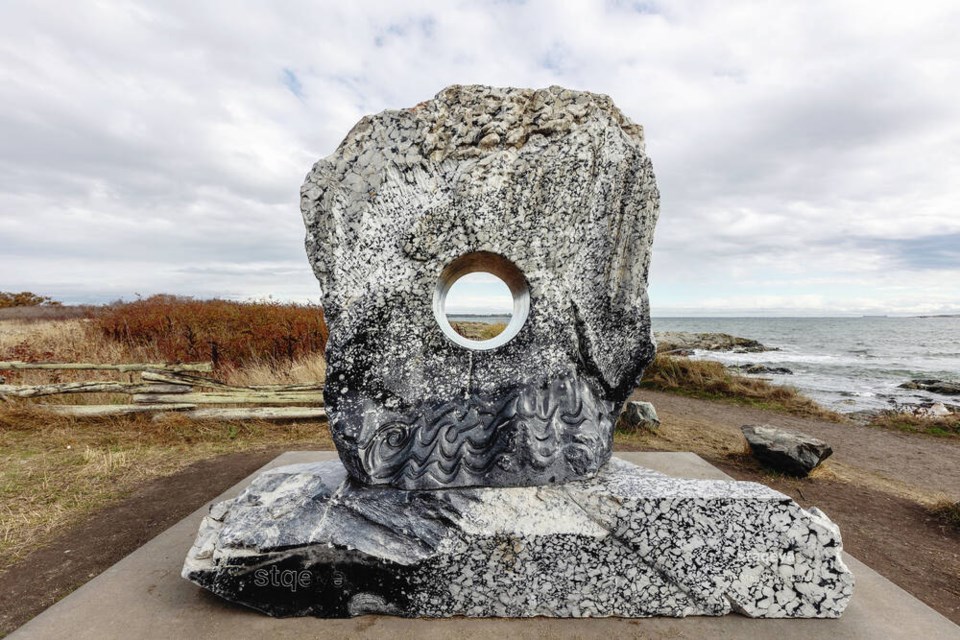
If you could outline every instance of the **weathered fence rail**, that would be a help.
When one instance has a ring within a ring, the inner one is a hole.
[[[182,372],[146,371],[141,374],[142,380],[151,382],[184,385],[190,385],[208,388],[230,390],[244,389],[249,390],[280,391],[322,391],[324,385],[318,384],[292,384],[278,385],[244,386],[230,385],[194,374]]]
[[[110,382],[74,382],[72,383],[62,383],[35,385],[0,385],[0,395],[25,398],[54,395],[82,393],[111,393],[144,394],[160,393],[169,394],[180,394],[190,392],[191,388],[186,386],[173,384],[157,384]]]
[[[279,391],[255,391],[240,390],[233,392],[204,392],[188,393],[180,395],[172,394],[141,393],[133,395],[133,403],[138,404],[159,404],[177,402],[199,404],[252,404],[289,405],[319,403],[323,402],[322,394],[315,392],[293,392],[287,393]]]
[[[105,365],[81,363],[44,363],[0,362],[0,369],[111,370],[125,373],[140,372],[141,382],[94,381],[24,385],[0,384],[0,399],[29,398],[66,394],[117,393],[131,396],[132,404],[74,405],[40,405],[53,413],[83,417],[95,417],[144,413],[160,414],[175,411],[194,419],[244,420],[248,419],[271,420],[324,419],[322,384],[308,384],[245,386],[230,385],[198,374],[212,371],[212,363],[194,363],[173,365],[145,363]],[[239,405],[226,407],[203,408],[202,405]]]
[[[21,369],[96,370],[111,370],[123,372],[163,371],[182,372],[213,372],[212,362],[179,364],[149,363],[115,364],[81,363],[39,363],[16,361],[0,361],[0,369],[16,370]]]

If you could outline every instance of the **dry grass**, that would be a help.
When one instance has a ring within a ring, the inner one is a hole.
[[[110,364],[138,362],[155,362],[162,361],[156,351],[148,346],[134,347],[113,341],[105,336],[89,330],[89,319],[69,319],[68,320],[0,321],[0,360],[83,362]],[[109,371],[2,370],[0,374],[8,384],[32,385],[37,384],[102,380],[118,380],[118,373]],[[81,395],[49,396],[36,400],[45,404],[108,404],[125,402],[127,396],[107,394],[85,394]],[[127,381],[133,381],[132,376],[126,375]]]
[[[279,363],[261,360],[250,362],[241,367],[232,366],[224,367],[221,372],[222,380],[229,384],[240,386],[251,386],[277,384],[321,384],[325,381],[326,369],[326,364],[324,356],[318,353],[305,355],[297,358],[290,362]]]
[[[93,419],[80,419],[41,412],[36,403],[80,403],[99,404],[129,402],[128,396],[113,394],[76,394],[0,403],[0,567],[7,566],[32,548],[38,547],[58,531],[95,510],[130,493],[147,480],[175,472],[196,461],[221,454],[284,446],[292,448],[333,448],[326,422],[308,422],[278,425],[260,421],[233,423],[217,421],[193,421],[172,413],[155,422],[148,415]],[[162,351],[153,343],[131,344],[91,328],[91,319],[0,321],[0,360],[113,363],[165,362]],[[247,385],[323,382],[326,363],[320,353],[310,352],[287,359],[251,357],[245,365],[223,365],[216,375],[230,384]],[[121,374],[106,371],[9,370],[0,372],[10,384],[34,384],[102,379],[115,381]],[[133,379],[137,374],[122,374]]]
[[[960,502],[954,502],[944,499],[936,503],[930,507],[930,512],[939,520],[946,525],[951,526],[960,530]]]
[[[203,300],[167,295],[157,295],[130,303],[116,303],[104,308],[95,315],[89,326],[116,342],[134,347],[145,346],[156,349],[164,362],[183,362],[210,360],[218,369],[221,365],[237,367],[252,361],[288,362],[307,355],[323,353],[327,338],[327,330],[320,306],[270,302],[239,302],[216,299]]]
[[[11,320],[0,322],[0,360],[116,363],[161,361],[159,352],[148,345],[133,346],[113,340],[90,329],[90,319],[69,319],[65,320],[37,320],[33,321]]]
[[[110,364],[144,362],[165,362],[163,355],[152,344],[132,345],[112,339],[98,331],[90,330],[90,321],[83,319],[54,321],[0,321],[0,360],[83,362]],[[325,379],[325,361],[321,351],[298,355],[291,360],[261,357],[251,358],[243,365],[223,364],[214,377],[237,386],[305,383],[322,384]],[[117,380],[119,373],[107,371],[7,370],[0,373],[9,384],[36,384],[100,380]],[[37,401],[45,403],[90,404],[105,404],[125,402],[125,396],[105,394],[84,394],[80,395],[45,397]]]
[[[174,414],[155,422],[144,416],[80,420],[41,412],[26,402],[0,408],[0,567],[7,566],[31,549],[40,546],[57,531],[114,500],[127,495],[147,480],[175,472],[196,461],[224,453],[248,451],[280,446],[329,449],[332,445],[326,424],[319,422],[276,425],[258,421],[231,423],[215,421],[192,421]]]
[[[640,386],[713,400],[721,400],[763,409],[781,411],[803,416],[839,421],[843,420],[842,416],[822,407],[793,388],[774,385],[764,380],[746,377],[732,373],[720,362],[663,355],[658,355],[644,373]]]
[[[14,320],[25,321],[58,320],[91,318],[98,308],[90,305],[72,305],[70,306],[37,306],[0,308],[0,321]]]
[[[481,341],[491,339],[503,332],[508,325],[503,323],[467,322],[453,322],[451,325],[455,331],[465,338],[472,340]]]

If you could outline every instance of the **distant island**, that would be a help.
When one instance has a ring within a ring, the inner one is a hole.
[[[936,314],[932,315],[919,315],[913,317],[920,318],[960,318],[960,314]]]

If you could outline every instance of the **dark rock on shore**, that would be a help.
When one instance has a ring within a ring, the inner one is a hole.
[[[673,355],[688,355],[694,350],[717,351],[730,351],[738,353],[751,353],[778,350],[774,348],[769,348],[758,341],[722,333],[709,333],[671,332],[655,332],[654,336],[658,346],[658,353],[669,353]]]
[[[753,375],[762,374],[789,375],[793,375],[793,371],[784,367],[771,367],[763,364],[745,363],[746,364],[732,366],[731,368],[741,373]]]
[[[960,383],[935,379],[916,379],[899,385],[900,388],[922,390],[948,395],[960,395]]]
[[[832,448],[825,442],[802,433],[793,433],[768,425],[744,425],[741,429],[755,457],[763,464],[775,470],[792,475],[804,477],[832,454]]]

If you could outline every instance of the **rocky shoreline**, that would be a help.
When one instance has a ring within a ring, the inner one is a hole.
[[[769,347],[756,340],[724,333],[667,331],[654,333],[658,354],[679,357],[693,356],[699,351],[737,353],[759,353],[781,350],[776,347]],[[846,412],[847,416],[854,420],[867,422],[885,415],[905,415],[921,418],[937,419],[960,415],[960,404],[953,404],[919,394],[915,401],[903,402],[892,397],[888,398],[891,407]],[[900,388],[951,396],[960,395],[960,382],[937,379],[912,379],[899,384]],[[747,362],[738,364],[726,364],[727,369],[734,374],[751,376],[764,375],[794,375],[793,371],[785,367]]]
[[[701,333],[669,331],[669,332],[654,332],[658,353],[674,355],[692,355],[694,350],[715,351],[728,351],[736,353],[753,353],[778,350],[780,349],[767,347],[758,341],[722,333]]]
[[[960,383],[947,381],[938,379],[915,379],[899,385],[902,388],[907,389],[928,391],[945,395],[960,395]]]

